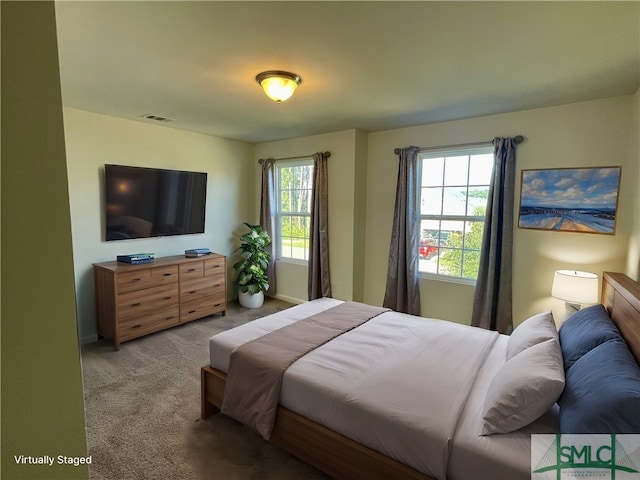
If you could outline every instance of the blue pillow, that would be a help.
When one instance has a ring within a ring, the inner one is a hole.
[[[566,373],[564,390],[558,401],[560,407],[559,416],[561,434],[608,434],[612,433],[631,434],[640,434],[640,368],[625,342],[620,339],[612,339],[596,347],[576,361]]]
[[[588,307],[577,312],[563,323],[559,330],[559,337],[563,358],[565,370],[569,369],[578,359],[595,347],[611,339],[618,339],[623,340],[621,334],[609,316],[604,306],[598,304]]]

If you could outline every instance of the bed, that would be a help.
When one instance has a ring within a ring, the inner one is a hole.
[[[640,285],[621,273],[604,273],[601,311],[616,324],[609,335],[623,335],[620,339],[602,334],[598,341],[607,345],[586,345],[579,320],[573,329],[563,326],[566,347],[575,349],[563,356],[555,353],[563,336],[549,330],[549,313],[535,316],[510,337],[475,328],[387,311],[317,348],[293,363],[284,373],[277,412],[269,440],[335,478],[479,479],[530,478],[530,434],[535,433],[554,433],[588,423],[581,415],[565,413],[585,410],[581,393],[564,386],[565,377],[582,385],[579,374],[598,356],[589,351],[622,346],[631,359],[631,381],[640,381]],[[202,419],[222,409],[232,352],[267,334],[339,307],[343,302],[326,298],[303,304],[217,335],[210,339],[210,363],[201,369]],[[516,408],[500,389],[513,390],[513,376],[531,370],[516,362],[529,355],[537,366],[549,360],[549,374],[542,384],[527,380],[524,397],[544,392],[545,400],[535,399],[527,409]],[[587,309],[581,316],[590,323],[597,309]],[[619,420],[596,418],[593,428],[610,428],[597,423]],[[620,428],[636,429],[635,418]],[[540,337],[533,341],[528,328]],[[546,329],[533,328],[529,325],[547,325]],[[565,360],[571,356],[573,364],[567,367]]]

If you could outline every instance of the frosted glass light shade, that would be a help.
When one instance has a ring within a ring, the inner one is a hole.
[[[298,86],[302,81],[301,77],[293,73],[281,71],[268,71],[258,74],[256,77],[257,82],[262,86],[267,96],[278,103],[285,101],[290,98]]]
[[[551,293],[553,297],[575,304],[594,304],[598,302],[598,275],[593,273],[570,270],[559,270],[555,272]]]

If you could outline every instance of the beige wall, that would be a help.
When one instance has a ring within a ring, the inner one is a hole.
[[[355,168],[354,181],[354,222],[353,255],[353,300],[362,302],[364,301],[365,269],[365,252],[367,240],[366,233],[366,211],[367,187],[368,134],[362,131],[357,131],[354,159]]]
[[[575,268],[601,273],[606,270],[629,271],[634,248],[639,249],[635,209],[640,209],[634,179],[638,179],[638,94],[595,101],[373,133],[352,130],[253,145],[65,108],[69,177],[80,334],[84,342],[96,335],[91,263],[113,259],[117,254],[145,250],[161,255],[179,254],[186,248],[203,245],[230,256],[242,221],[258,221],[260,174],[257,158],[306,156],[321,150],[331,150],[329,188],[331,267],[333,293],[336,298],[381,304],[384,292],[398,161],[392,149],[407,145],[430,146],[469,142],[523,133],[527,141],[519,146],[516,197],[516,218],[519,204],[519,181],[521,169],[621,165],[623,170],[616,235],[595,235],[515,229],[514,236],[514,320],[516,324],[542,309],[552,309],[558,318],[564,317],[564,304],[549,295],[553,271],[560,268]],[[206,235],[105,243],[102,239],[101,170],[104,162],[210,171]],[[421,279],[422,315],[468,324],[471,315],[473,286]],[[277,265],[278,296],[298,303],[307,299],[307,266],[279,261]]]
[[[248,144],[141,122],[107,116],[65,107],[64,114],[75,269],[80,338],[83,342],[96,340],[95,306],[92,263],[115,260],[118,254],[152,252],[159,256],[183,254],[185,249],[205,247],[228,256],[237,245],[233,233],[242,222],[253,219],[256,196],[253,180],[254,172],[251,154],[252,146]],[[104,242],[104,216],[103,181],[104,167],[106,163],[208,172],[207,203],[204,234]],[[234,295],[233,289],[229,289],[229,294]],[[227,275],[231,278],[230,268]]]
[[[382,303],[386,281],[387,261],[397,173],[397,157],[392,153],[395,147],[414,145],[425,147],[488,140],[496,136],[524,135],[527,141],[518,147],[518,166],[515,205],[517,223],[521,169],[621,165],[623,171],[618,209],[618,221],[615,235],[598,235],[516,229],[514,233],[514,322],[518,324],[529,316],[542,310],[552,310],[560,322],[565,315],[565,304],[550,296],[551,283],[555,269],[573,268],[596,272],[601,275],[604,270],[625,271],[632,230],[639,228],[634,212],[639,202],[634,180],[638,178],[637,128],[631,123],[637,122],[638,94],[582,103],[371,133],[354,130],[255,145],[255,158],[299,156],[330,149],[330,231],[332,284],[336,298],[360,300],[377,305]],[[469,285],[421,279],[422,315],[468,324],[471,315],[474,287]],[[277,267],[279,296],[300,302],[306,298],[306,266],[281,262]],[[256,164],[256,190],[259,191],[259,169]]]
[[[79,479],[88,477],[87,466],[18,464],[13,456],[87,456],[82,385],[77,331],[69,202],[54,10],[53,2],[1,2],[2,36],[2,267],[1,401],[2,407],[2,456],[0,477],[4,479]]]
[[[632,118],[631,123],[630,158],[630,162],[636,164],[636,179],[635,188],[633,188],[634,202],[633,219],[634,217],[633,227],[630,240],[626,272],[630,277],[636,280],[640,280],[640,188],[637,187],[640,185],[640,88],[633,97]]]
[[[257,144],[254,151],[255,160],[256,190],[260,192],[260,167],[256,159],[263,158],[284,158],[302,156],[309,156],[318,151],[330,151],[329,166],[329,228],[330,262],[332,293],[335,298],[350,300],[354,298],[354,278],[358,276],[354,271],[354,264],[362,261],[354,251],[357,242],[356,233],[363,230],[362,203],[358,204],[358,219],[356,219],[356,194],[361,194],[364,187],[361,180],[356,180],[356,173],[362,173],[364,160],[362,134],[355,129],[339,132],[280,141]],[[307,266],[288,262],[277,262],[276,268],[278,296],[296,302],[307,301]],[[259,199],[257,199],[254,220],[258,219]]]
[[[625,271],[630,234],[634,226],[634,202],[638,177],[637,158],[630,158],[632,104],[638,100],[631,95],[608,99],[387,131],[370,133],[368,143],[365,281],[365,302],[381,305],[384,293],[397,170],[397,158],[393,152],[394,148],[412,145],[424,147],[489,140],[496,136],[525,135],[526,141],[517,148],[516,218],[519,207],[520,171],[524,169],[618,165],[623,167],[616,235],[601,235],[539,231],[516,228],[514,234],[513,286],[514,300],[514,323],[518,324],[532,314],[550,308],[558,318],[564,317],[564,304],[549,295],[555,269],[574,268],[602,274],[604,270]],[[422,314],[463,323],[469,322],[473,298],[473,286],[423,279],[421,283]]]

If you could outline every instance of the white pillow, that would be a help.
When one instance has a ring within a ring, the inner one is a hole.
[[[551,310],[543,313],[537,314],[530,317],[514,329],[508,340],[507,349],[507,361],[519,353],[532,346],[550,339],[558,339],[558,334]]]
[[[506,433],[520,429],[537,419],[553,406],[560,396],[564,388],[565,378],[561,349],[557,339],[550,339],[526,349],[506,362],[496,373],[489,386],[484,403],[481,435],[488,435],[496,433]]]

